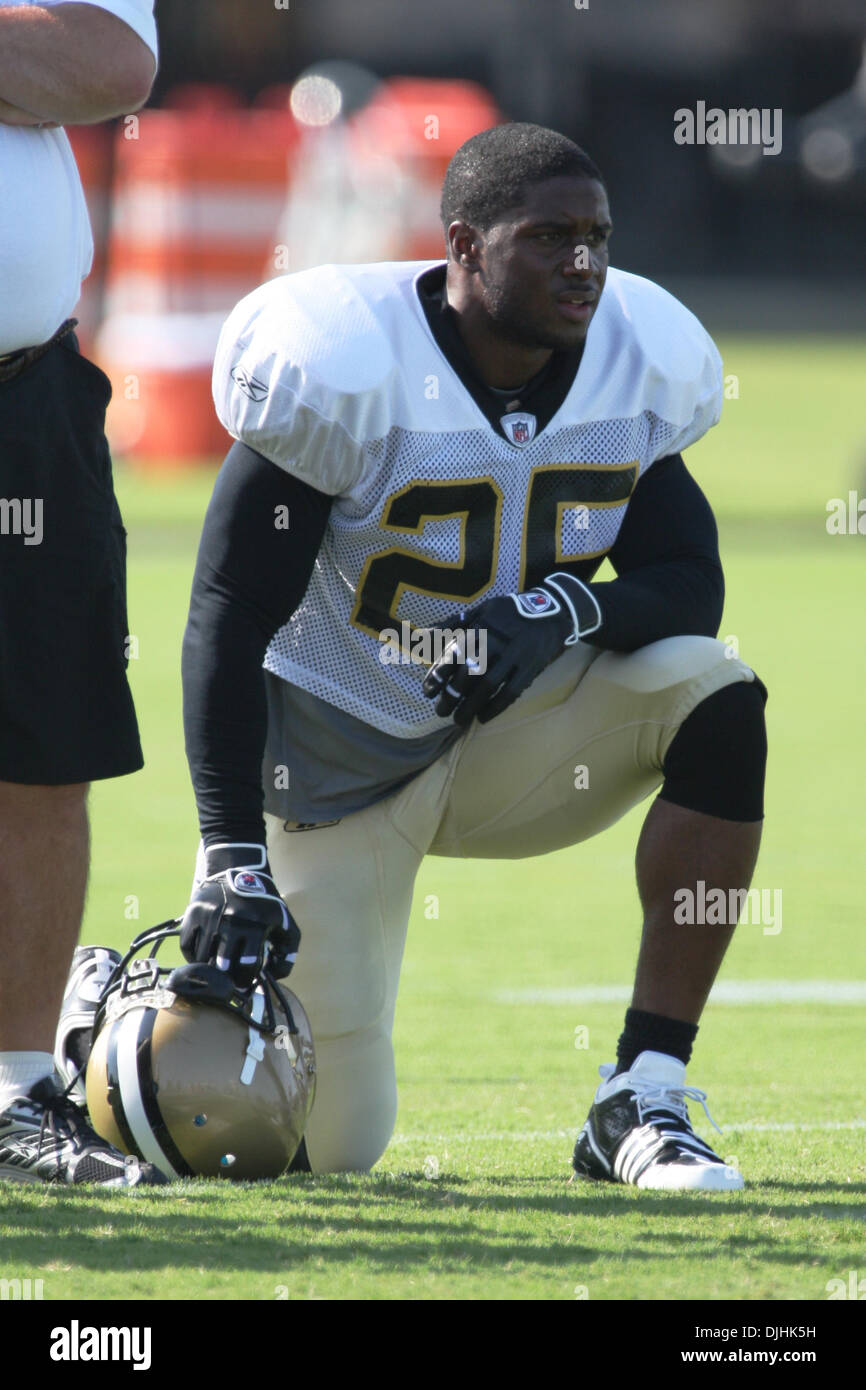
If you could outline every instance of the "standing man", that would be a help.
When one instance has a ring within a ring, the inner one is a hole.
[[[87,797],[89,781],[131,773],[143,765],[136,720],[126,676],[125,540],[103,427],[111,386],[101,371],[80,355],[71,316],[92,261],[91,230],[74,157],[62,126],[98,122],[138,108],[147,100],[156,70],[157,40],[152,0],[87,0],[77,3],[0,0],[0,1178],[127,1186],[160,1176],[130,1164],[96,1136],[70,1101],[58,1095],[53,1076],[53,1041],[68,965],[80,931],[89,860]]]
[[[719,419],[722,363],[698,320],[655,283],[607,267],[611,217],[601,172],[570,139],[536,126],[509,123],[473,137],[453,157],[441,194],[446,262],[323,267],[273,280],[240,302],[225,324],[213,371],[217,412],[236,442],[218,478],[201,539],[184,650],[185,727],[204,848],[181,939],[186,954],[239,972],[265,926],[285,951],[281,897],[303,933],[292,985],[309,1015],[317,1052],[317,1093],[301,1157],[315,1172],[370,1168],[389,1143],[397,1106],[391,1031],[415,874],[424,855],[517,858],[542,854],[595,836],[659,787],[636,848],[643,931],[632,1008],[573,1154],[579,1176],[656,1188],[726,1190],[743,1182],[690,1127],[685,1074],[702,1010],[736,923],[682,926],[675,915],[678,888],[747,889],[760,845],[765,748],[762,683],[716,639],[724,589],[713,515],[680,454]],[[241,868],[267,878],[258,903],[234,889]],[[582,922],[576,893],[574,954],[597,923]],[[467,639],[432,649],[443,629],[467,631]],[[417,640],[431,665],[428,673],[410,659]],[[593,580],[605,554],[618,577]]]

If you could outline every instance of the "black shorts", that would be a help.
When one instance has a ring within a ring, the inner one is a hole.
[[[11,380],[0,381],[0,781],[28,784],[63,785],[117,776],[140,769],[143,762],[132,696],[127,683],[126,538],[114,491],[103,418],[112,391],[107,376],[80,354],[75,338],[69,334]]]

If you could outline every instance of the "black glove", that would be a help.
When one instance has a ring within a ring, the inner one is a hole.
[[[556,572],[528,592],[491,598],[443,623],[442,627],[463,630],[431,667],[423,682],[424,693],[436,701],[435,712],[443,718],[453,714],[455,723],[466,727],[475,716],[484,724],[509,707],[564,649],[601,626],[601,610],[591,591],[572,575]]]
[[[300,932],[278,892],[270,871],[265,848],[260,845],[223,844],[206,849],[207,877],[195,887],[183,918],[180,936],[181,950],[188,961],[210,962],[229,974],[239,988],[248,988],[264,966],[278,979],[289,975],[295,961],[300,940]]]

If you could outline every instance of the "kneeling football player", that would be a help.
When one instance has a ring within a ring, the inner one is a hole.
[[[692,1130],[685,1101],[705,1098],[684,1079],[700,1016],[734,927],[677,924],[675,892],[702,879],[707,888],[748,888],[760,842],[765,744],[762,683],[716,639],[724,588],[713,515],[681,455],[719,419],[721,359],[703,327],[680,303],[648,279],[608,268],[609,206],[600,170],[570,139],[536,126],[508,123],[468,140],[449,165],[442,196],[446,261],[322,267],[273,280],[242,300],[226,322],[215,361],[214,390],[218,415],[236,441],[221,469],[204,525],[184,646],[185,729],[202,836],[198,881],[250,866],[272,881],[303,934],[292,983],[311,1020],[317,1055],[317,1096],[297,1165],[319,1172],[369,1169],[387,1148],[397,1109],[391,1033],[413,882],[424,855],[506,858],[543,854],[594,837],[658,788],[637,845],[637,881],[645,919],[634,993],[622,1035],[573,1152],[578,1175],[648,1187],[724,1191],[743,1182]],[[394,656],[423,629],[444,640],[427,667]],[[606,555],[617,578],[592,581]],[[209,954],[204,930],[187,951]],[[575,793],[575,767],[586,768],[586,788]]]

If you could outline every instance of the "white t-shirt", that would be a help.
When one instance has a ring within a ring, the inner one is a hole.
[[[64,130],[8,126],[0,123],[0,356],[47,340],[71,313],[80,295],[80,285],[91,269],[93,250],[91,229],[75,159]],[[157,56],[157,39],[153,0],[83,0],[120,17]],[[0,9],[32,2],[28,0],[0,0]],[[39,0],[45,9],[65,0]]]

